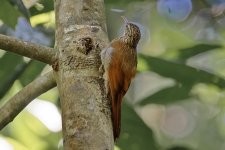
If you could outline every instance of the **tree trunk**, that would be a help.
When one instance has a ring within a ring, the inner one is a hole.
[[[56,42],[55,47],[58,52],[58,64],[54,67],[57,84],[60,94],[62,110],[63,126],[64,150],[112,150],[114,146],[111,119],[110,103],[106,95],[106,91],[104,85],[104,80],[102,76],[100,54],[101,50],[109,44],[106,31],[106,27],[104,7],[104,0],[55,0],[56,24]]]

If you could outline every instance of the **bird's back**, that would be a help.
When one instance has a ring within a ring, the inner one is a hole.
[[[130,85],[131,79],[135,76],[136,72],[137,61],[136,50],[128,45],[127,45],[119,40],[115,40],[111,43],[111,48],[112,46],[113,50],[111,54],[111,60],[109,65],[108,72],[109,85],[112,101],[112,114],[114,133],[114,137],[115,139],[119,137],[120,131],[121,110],[122,99],[126,93]]]

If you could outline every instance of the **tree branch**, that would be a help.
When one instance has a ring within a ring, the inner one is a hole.
[[[6,126],[9,123],[28,105],[33,99],[37,97],[43,93],[56,86],[56,84],[55,80],[53,76],[53,72],[52,71],[40,77],[39,77],[26,86],[9,100],[1,109],[0,107],[0,130]]]
[[[31,43],[16,39],[16,38],[11,37],[0,34],[0,49],[2,49],[8,51],[24,56],[40,61],[48,64],[52,64],[55,62],[56,58],[56,51],[52,48]]]

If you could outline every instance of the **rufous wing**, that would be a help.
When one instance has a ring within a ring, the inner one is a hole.
[[[109,85],[111,97],[112,109],[112,118],[113,126],[114,140],[118,138],[120,134],[121,115],[121,109],[122,99],[126,93],[129,87],[131,79],[125,75],[119,64],[112,64],[109,68],[108,74],[109,78]]]

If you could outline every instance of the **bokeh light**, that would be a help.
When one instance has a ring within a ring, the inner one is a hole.
[[[159,13],[167,18],[178,22],[183,21],[188,17],[192,10],[192,4],[191,0],[158,0],[157,5],[157,9]]]
[[[5,150],[14,150],[13,146],[4,138],[0,137],[0,149]]]
[[[177,105],[169,107],[168,107],[165,112],[165,114],[163,118],[162,116],[161,123],[161,128],[164,133],[165,134],[170,137],[175,138],[182,138],[188,135],[193,131],[195,122],[194,123],[194,119],[190,116],[192,115],[182,107],[180,106],[175,106]]]
[[[41,121],[49,130],[53,132],[57,132],[61,131],[62,127],[61,126],[61,116],[57,108],[54,104],[50,102],[37,99],[33,101],[26,107],[26,111],[27,110]]]

